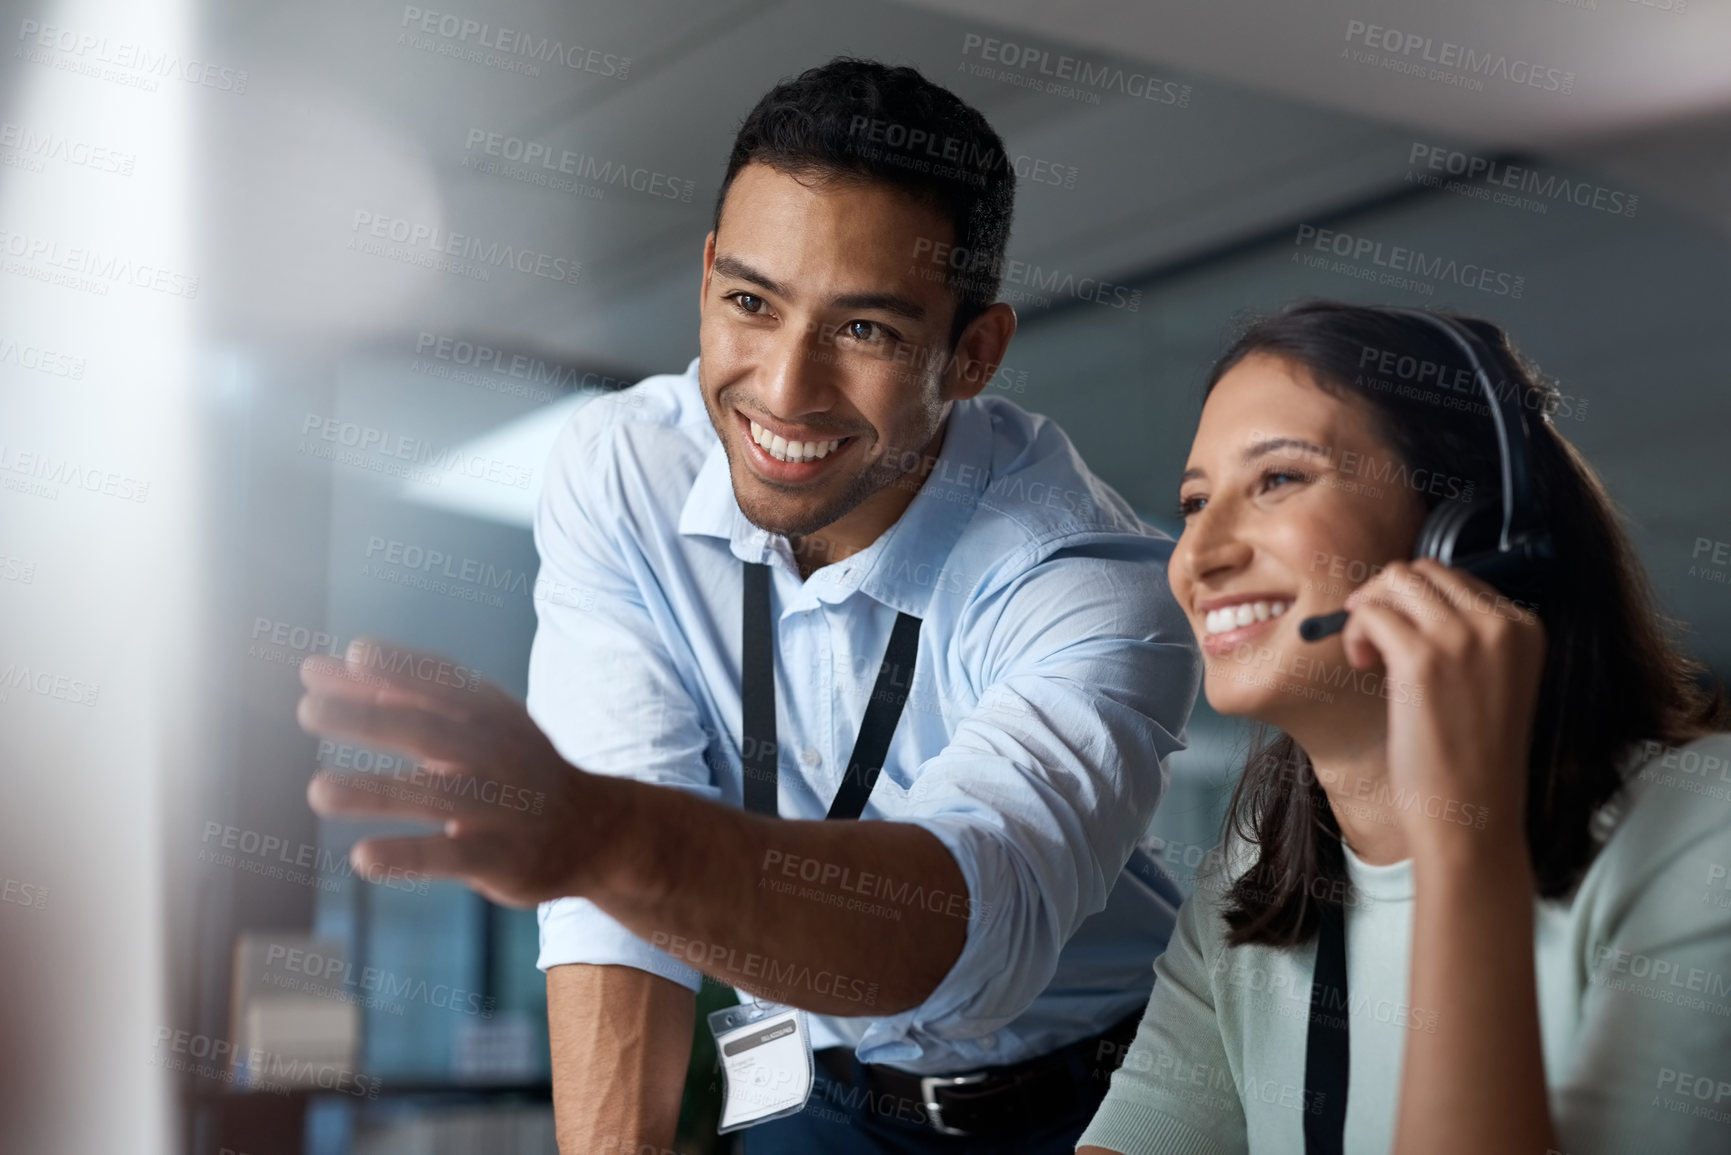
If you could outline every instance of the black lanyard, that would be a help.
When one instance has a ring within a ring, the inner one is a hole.
[[[1340,907],[1323,904],[1307,1033],[1303,1127],[1306,1155],[1342,1155],[1350,1060],[1344,915]]]
[[[778,759],[773,662],[774,636],[770,600],[771,573],[767,564],[745,563],[742,602],[742,712],[744,805],[751,812],[778,815]],[[908,696],[916,660],[921,619],[902,611],[897,616],[846,772],[825,818],[830,819],[857,819],[863,811],[881,768]]]

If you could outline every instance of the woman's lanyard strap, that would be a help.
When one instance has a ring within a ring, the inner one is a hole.
[[[1336,905],[1323,904],[1310,1006],[1306,1052],[1303,1128],[1306,1155],[1342,1155],[1349,1076],[1349,1014],[1343,909]]]

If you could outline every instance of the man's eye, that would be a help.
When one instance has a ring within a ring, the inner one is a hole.
[[[765,303],[763,299],[753,294],[737,291],[726,295],[741,311],[754,315],[760,312]]]
[[[881,340],[888,336],[888,331],[881,325],[875,322],[863,320],[855,320],[846,323],[842,327],[843,334],[857,341],[868,343]]]

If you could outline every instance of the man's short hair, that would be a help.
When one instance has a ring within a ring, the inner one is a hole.
[[[749,162],[763,163],[791,176],[821,180],[858,179],[880,182],[908,191],[947,215],[953,226],[953,247],[908,255],[932,263],[957,294],[957,308],[950,336],[952,346],[965,327],[996,299],[1012,221],[1015,175],[1000,138],[979,112],[911,67],[891,67],[872,61],[839,57],[771,88],[745,118],[736,137],[715,206],[714,224],[718,229],[723,204],[734,178]]]

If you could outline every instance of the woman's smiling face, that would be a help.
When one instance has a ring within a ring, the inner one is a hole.
[[[1402,483],[1395,452],[1374,429],[1370,409],[1322,388],[1302,363],[1267,353],[1252,353],[1226,372],[1208,396],[1179,489],[1184,526],[1169,567],[1171,586],[1203,647],[1206,698],[1217,711],[1287,726],[1296,711],[1307,715],[1343,696],[1358,697],[1337,636],[1312,644],[1299,638],[1298,622],[1340,608],[1349,592],[1389,560],[1408,557],[1427,512],[1419,492]]]

